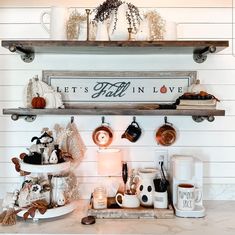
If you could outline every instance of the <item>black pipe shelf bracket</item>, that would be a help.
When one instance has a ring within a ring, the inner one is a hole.
[[[207,57],[208,54],[212,54],[216,52],[216,46],[207,46],[209,47],[205,47],[204,49],[198,49],[194,50],[193,54],[193,58],[196,63],[202,63],[206,61]]]
[[[37,115],[24,115],[12,114],[11,117],[12,120],[15,121],[20,120],[18,119],[23,119],[28,122],[32,122],[36,120]]]
[[[204,122],[202,121],[207,120],[208,122],[212,122],[216,119],[215,118],[214,116],[192,116],[193,121],[198,122],[196,123]]]
[[[23,48],[23,46],[18,45],[14,44],[10,44],[12,45],[9,45],[9,51],[11,52],[15,52],[19,54],[20,54],[22,60],[26,63],[30,63],[34,60],[35,56],[35,54],[31,49],[27,49]]]
[[[15,121],[20,120],[18,119],[23,119],[28,122],[32,122],[36,120],[37,115],[24,115],[12,114],[11,117],[12,120]],[[213,122],[215,120],[215,116],[192,116],[193,121],[198,122],[196,123],[204,122],[202,121],[207,120],[209,122]],[[72,123],[72,119],[71,117],[71,121]],[[132,118],[135,119],[135,118],[136,117]]]

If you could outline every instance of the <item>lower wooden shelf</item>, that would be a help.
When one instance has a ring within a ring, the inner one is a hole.
[[[120,108],[115,107],[99,106],[92,106],[78,108],[54,109],[33,109],[25,108],[7,109],[3,109],[3,114],[8,115],[12,115],[12,119],[15,120],[22,116],[26,116],[49,115],[134,115],[157,116],[213,116],[225,116],[225,110],[205,109],[196,110],[192,109],[183,110],[171,109],[156,109],[156,105],[144,104],[146,105],[132,106],[124,106]]]

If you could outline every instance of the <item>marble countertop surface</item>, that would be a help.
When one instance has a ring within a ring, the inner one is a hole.
[[[87,234],[132,234],[177,235],[177,234],[184,235],[198,235],[202,234],[209,235],[235,235],[235,201],[205,201],[205,206],[207,214],[205,218],[180,218],[176,217],[173,219],[97,219],[95,224],[91,225],[81,225],[81,218],[86,216],[88,202],[82,200],[78,202],[78,208],[71,214],[53,219],[39,220],[41,221],[35,222],[29,220],[25,222],[20,218],[17,219],[17,225],[7,227],[0,225],[0,233],[11,234]]]

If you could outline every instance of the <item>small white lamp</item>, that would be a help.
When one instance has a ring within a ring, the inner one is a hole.
[[[121,176],[122,164],[122,151],[119,149],[101,149],[97,150],[97,160],[98,174],[101,176],[107,176],[111,178],[107,179],[104,183],[106,186],[107,193],[108,197],[114,197],[116,194],[119,187],[119,182],[112,177],[114,177]]]

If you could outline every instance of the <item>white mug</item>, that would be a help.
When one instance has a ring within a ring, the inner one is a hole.
[[[51,6],[51,11],[46,11],[41,14],[41,19],[40,21],[43,28],[49,33],[50,37],[50,39],[57,40],[66,40],[67,38],[67,32],[66,28],[67,18],[67,8],[55,6]],[[44,21],[46,15],[49,15],[50,17],[50,27],[48,28]]]
[[[140,206],[140,202],[136,194],[132,195],[127,194],[121,195],[123,194],[119,193],[116,196],[116,202],[120,207],[129,208],[138,208]],[[118,199],[120,196],[122,200],[122,203],[120,203]]]
[[[179,210],[187,211],[191,211],[195,209],[195,205],[196,203],[200,203],[202,199],[202,193],[200,189],[196,188],[195,187],[194,185],[184,183],[186,184],[182,184],[178,185],[177,196],[177,206]]]

